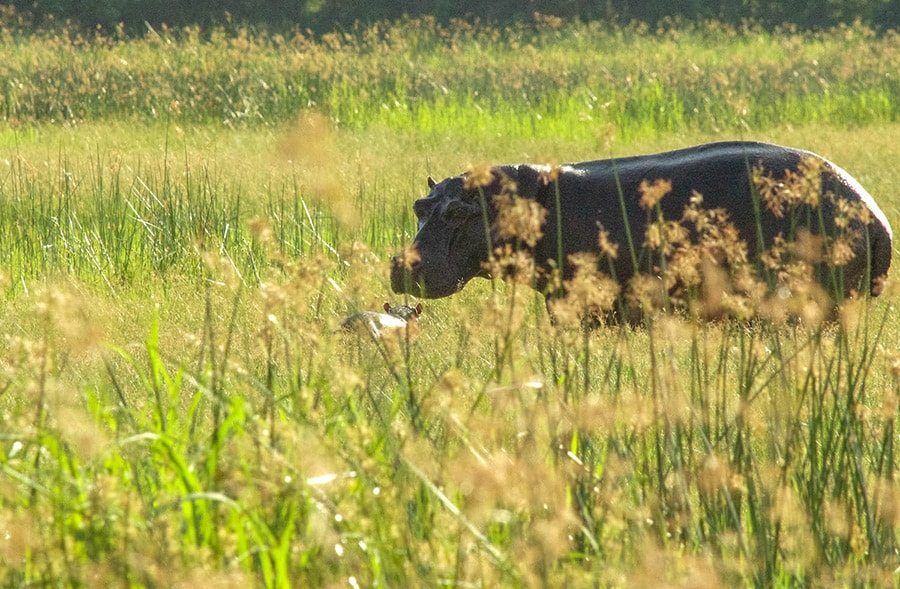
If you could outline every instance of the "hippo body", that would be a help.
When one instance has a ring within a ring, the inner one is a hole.
[[[777,217],[761,202],[751,176],[754,168],[776,179],[784,177],[786,169],[797,173],[802,158],[812,158],[822,164],[822,193],[831,191],[836,199],[862,203],[871,214],[868,224],[853,221],[863,236],[854,245],[854,257],[843,269],[844,295],[859,291],[875,294],[881,278],[886,275],[891,262],[892,234],[886,217],[863,187],[845,171],[811,152],[764,143],[738,141],[707,144],[663,153],[568,164],[555,169],[527,164],[492,167],[494,181],[482,186],[483,202],[478,188],[466,190],[466,174],[449,178],[437,183],[429,179],[430,193],[413,204],[419,227],[413,242],[414,256],[399,254],[392,259],[391,280],[394,291],[436,299],[457,292],[474,276],[490,277],[484,263],[489,259],[489,243],[485,227],[493,225],[497,215],[491,198],[503,190],[502,176],[516,183],[518,196],[537,200],[547,211],[542,237],[531,249],[539,272],[533,287],[545,291],[546,277],[556,260],[563,260],[564,278],[570,278],[574,270],[567,256],[580,252],[600,253],[598,231],[601,226],[620,250],[615,260],[605,260],[600,269],[610,273],[623,285],[636,273],[653,269],[646,252],[631,256],[629,242],[638,253],[642,246],[650,215],[639,205],[642,181],[670,180],[672,190],[658,202],[665,219],[680,221],[693,192],[702,194],[704,210],[723,208],[746,245],[750,259],[754,259],[780,235],[786,238],[796,236],[798,227],[787,216]],[[834,231],[833,203],[823,199],[819,212],[804,218],[815,218],[819,226],[809,228],[813,234]],[[501,245],[495,231],[491,232],[490,246]],[[557,238],[557,218],[562,234]]]

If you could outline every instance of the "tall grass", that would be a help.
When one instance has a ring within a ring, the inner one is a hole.
[[[0,334],[0,582],[6,585],[404,585],[895,585],[900,524],[895,424],[900,396],[900,326],[894,316],[895,286],[876,302],[849,302],[832,323],[816,321],[822,308],[807,308],[804,320],[700,323],[677,315],[655,315],[642,328],[550,324],[541,296],[518,283],[474,283],[452,298],[427,302],[419,333],[375,341],[335,331],[340,317],[388,299],[385,257],[411,238],[410,201],[423,192],[425,172],[457,173],[475,158],[595,155],[614,124],[617,150],[649,150],[687,141],[677,133],[771,127],[818,111],[836,124],[778,130],[781,141],[854,158],[836,160],[857,174],[897,226],[897,169],[896,80],[881,69],[896,59],[896,47],[855,27],[814,35],[779,35],[692,26],[659,32],[551,22],[507,31],[416,21],[314,40],[221,31],[161,31],[144,39],[77,39],[59,32],[5,37],[9,120],[0,135]],[[279,67],[308,85],[277,85]],[[314,91],[319,115],[297,116]],[[73,119],[59,129],[45,123],[64,116],[67,100]],[[51,73],[65,61],[77,83]],[[577,100],[589,91],[598,96],[594,111]]]
[[[429,19],[390,23],[312,39],[298,30],[289,34],[261,33],[238,27],[201,31],[197,29],[150,31],[141,39],[115,35],[88,39],[65,29],[46,32],[18,31],[12,22],[2,33],[5,58],[0,66],[0,113],[7,120],[21,123],[121,119],[144,122],[167,121],[237,125],[271,125],[292,120],[301,110],[316,109],[351,130],[376,125],[439,135],[448,131],[508,138],[572,135],[583,141],[596,140],[609,125],[625,140],[693,129],[716,131],[826,121],[862,124],[897,120],[900,88],[894,74],[900,67],[895,32],[879,36],[859,25],[815,34],[783,31],[773,35],[750,27],[735,29],[716,24],[674,27],[653,33],[640,26],[622,28],[596,23],[568,23],[539,18],[536,22],[501,29],[461,22],[444,27]]]
[[[345,302],[309,262],[261,290],[242,287],[229,264],[208,267],[208,288],[172,284],[156,311],[54,285],[37,296],[17,298],[15,313],[8,311],[3,364],[5,581],[10,584],[123,579],[142,586],[183,583],[216,574],[235,584],[253,579],[259,584],[396,583],[617,584],[650,580],[689,584],[892,583],[896,564],[897,518],[895,420],[900,389],[887,307],[862,303],[847,308],[836,326],[698,325],[675,318],[660,319],[649,330],[603,329],[591,334],[550,327],[525,295],[499,290],[501,308],[473,296],[425,319],[419,339],[390,344],[383,350],[329,331]]]

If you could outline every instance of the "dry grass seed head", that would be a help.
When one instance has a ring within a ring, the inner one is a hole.
[[[690,588],[701,587],[712,589],[725,586],[718,574],[714,565],[707,558],[690,556],[683,551],[669,551],[646,537],[640,546],[637,553],[639,562],[624,583],[620,582],[611,584],[633,587],[642,587],[654,589],[669,588]]]
[[[708,316],[717,316],[719,311],[726,315],[736,318],[745,320],[760,315],[768,294],[768,285],[757,278],[752,266],[748,264],[738,267],[731,277],[725,277],[719,285],[719,292],[712,292],[717,288],[716,279],[709,278],[720,269],[704,268],[705,280],[710,282],[704,303],[710,306],[706,311]]]
[[[22,563],[30,553],[41,550],[43,543],[40,531],[45,522],[37,525],[32,517],[16,515],[12,511],[8,511],[0,517],[0,556],[5,563]]]
[[[644,245],[650,249],[655,251],[667,258],[671,257],[678,248],[689,244],[689,240],[690,236],[688,230],[680,223],[676,221],[669,221],[665,220],[660,217],[655,221],[651,222],[648,226],[645,234]]]
[[[569,260],[575,268],[573,277],[564,282],[566,294],[564,298],[552,300],[551,307],[559,324],[573,326],[590,317],[600,317],[613,309],[620,290],[620,284],[598,269],[599,259],[595,253],[580,252],[569,256]]]
[[[814,268],[805,262],[798,262],[788,266],[783,272],[779,273],[779,285],[776,291],[776,297],[779,301],[784,302],[789,315],[799,318],[808,327],[818,327],[830,313],[832,306],[831,300],[824,288],[817,281],[814,274]]]
[[[864,299],[848,299],[843,302],[838,310],[841,325],[846,333],[852,336],[859,333],[860,328],[868,318],[868,302]]]
[[[86,411],[76,404],[77,395],[71,390],[67,390],[68,394],[65,401],[58,400],[57,406],[53,412],[52,419],[53,424],[69,447],[81,460],[89,461],[99,458],[107,447],[108,439],[106,434],[92,417]]]
[[[702,272],[704,260],[697,247],[688,245],[677,250],[667,264],[665,276],[666,287],[671,289],[677,285],[683,288],[690,288],[697,287],[702,281]]]
[[[604,255],[613,260],[617,259],[618,255],[618,244],[610,241],[609,238],[609,232],[605,230],[602,226],[599,226],[598,239],[598,246],[602,255]]]
[[[634,276],[629,280],[626,292],[626,297],[630,305],[644,312],[650,312],[663,309],[668,299],[668,292],[665,282],[660,277],[645,273],[641,273]]]
[[[700,270],[702,274],[702,292],[699,312],[706,317],[718,317],[727,312],[725,300],[730,289],[730,285],[727,273],[718,265],[707,259],[702,259]]]
[[[661,308],[666,300],[691,308],[707,317],[720,316],[724,314],[747,318],[755,313],[765,287],[755,277],[754,270],[748,262],[747,247],[724,209],[703,209],[703,196],[694,191],[679,223],[659,218],[648,225],[644,244],[662,256],[655,274],[634,278],[629,285],[629,300],[646,310]],[[654,190],[646,185],[644,194],[651,197],[647,204],[669,188],[664,185]],[[694,293],[700,295],[700,300],[694,300]]]
[[[852,529],[852,508],[848,507],[843,501],[826,500],[824,504],[823,514],[823,518],[829,532],[833,535],[844,540],[849,539]]]
[[[547,214],[547,210],[533,199],[520,197],[512,190],[507,190],[508,184],[500,193],[494,197],[493,202],[498,214],[495,223],[497,234],[500,239],[517,240],[533,248],[543,235],[543,227]],[[512,185],[513,190],[516,185]]]
[[[481,165],[470,166],[464,178],[464,189],[467,191],[474,191],[491,185],[495,180],[494,172],[490,166]]]
[[[816,268],[813,263],[798,256],[814,259],[820,257],[817,253],[820,240],[806,232],[807,237],[801,237],[799,244],[786,241],[781,235],[777,235],[771,247],[760,255],[760,259],[767,270],[775,276],[776,280],[775,290],[765,298],[765,304],[760,306],[760,315],[778,322],[789,316],[799,318],[809,326],[818,326],[829,313],[832,306],[829,296],[816,277]]]
[[[852,225],[852,221],[857,221],[862,225],[867,225],[872,222],[872,215],[871,211],[862,200],[854,201],[846,199],[838,199],[830,192],[826,194],[834,204],[835,226],[840,230],[846,229]]]
[[[268,218],[256,216],[248,220],[248,226],[252,238],[275,263],[283,267],[287,262],[287,258],[281,248],[279,248],[271,222]]]
[[[880,478],[876,480],[874,495],[878,518],[889,527],[896,527],[900,522],[900,491],[898,489],[896,480],[885,478]]]
[[[812,535],[808,512],[793,490],[788,487],[782,486],[777,491],[769,516],[772,522],[780,527],[780,546],[784,560],[784,564],[787,570],[795,571],[806,570],[815,563],[817,556],[817,551],[811,548],[817,545]]]
[[[275,238],[271,223],[267,218],[261,217],[254,217],[248,220],[248,225],[252,238],[264,246],[271,246],[274,242]]]
[[[505,281],[528,285],[532,283],[538,272],[534,258],[529,251],[514,248],[512,244],[508,243],[494,249],[494,257],[483,264],[491,276],[501,278]]]
[[[771,171],[767,173],[759,166],[754,167],[751,173],[751,179],[767,209],[778,218],[782,218],[789,212],[804,204],[814,208],[818,206],[822,197],[822,173],[825,169],[825,163],[817,158],[809,157],[803,157],[800,162],[796,171],[785,169],[783,178],[775,178]]]
[[[570,509],[566,508],[562,512],[538,511],[532,514],[527,530],[512,549],[516,562],[528,573],[526,577],[529,586],[540,586],[542,580],[547,579],[547,573],[554,570],[559,559],[563,558],[573,549],[572,535],[579,527],[580,522],[577,517]],[[568,579],[568,573],[563,577]]]
[[[774,238],[771,246],[760,254],[760,260],[768,271],[777,271],[786,263],[786,259],[788,255],[788,244],[782,235],[779,234]]]
[[[855,247],[859,237],[849,232],[843,232],[832,240],[828,247],[827,259],[828,265],[834,267],[843,267],[850,263],[856,256]]]
[[[788,248],[790,252],[794,257],[810,264],[816,264],[820,262],[824,259],[824,249],[825,241],[822,236],[812,234],[807,228],[802,228],[798,230],[797,235],[794,241],[788,244]]]
[[[640,205],[644,210],[649,211],[656,207],[657,204],[665,195],[670,193],[672,189],[672,184],[670,180],[656,179],[651,183],[646,180],[642,180],[639,187],[640,197]]]
[[[698,488],[702,493],[709,494],[714,494],[727,487],[732,473],[727,461],[721,459],[713,454],[709,454],[700,465],[696,474],[696,479]]]
[[[738,231],[729,218],[728,212],[723,209],[703,209],[699,207],[700,201],[689,206],[690,214],[685,213],[685,221],[693,221],[696,232],[699,236],[699,244],[702,255],[720,265],[735,268],[748,262],[747,243],[740,238]]]
[[[832,267],[843,267],[854,259],[857,245],[862,236],[855,222],[869,223],[870,213],[863,203],[839,199],[830,191],[822,192],[822,176],[827,164],[815,158],[803,158],[796,172],[786,170],[784,178],[777,180],[770,173],[765,176],[760,168],[753,171],[753,181],[768,209],[779,218],[803,204],[811,208],[818,207],[823,198],[833,204],[833,218],[837,233],[829,236],[814,235],[807,229],[800,229],[794,242],[788,244],[780,235],[762,258],[763,262],[771,269],[777,272],[782,285],[794,284],[799,276],[806,275],[809,267],[823,262]],[[797,260],[803,264],[797,265],[792,260]]]
[[[479,455],[468,452],[449,463],[448,478],[452,480],[465,498],[465,510],[472,517],[482,521],[489,521],[499,516],[497,511],[528,512],[538,516],[546,513],[567,514],[565,484],[565,477],[548,463],[549,458],[531,444],[514,454],[502,449]],[[478,432],[478,428],[473,428],[472,433]]]
[[[48,288],[39,293],[34,307],[37,318],[53,328],[60,339],[56,342],[58,347],[67,354],[78,355],[98,350],[104,338],[103,322],[97,320],[95,310],[102,308],[90,301],[90,295],[78,291],[78,286],[74,284],[70,286],[58,286]]]
[[[900,361],[900,349],[886,352],[886,359],[888,364],[889,372],[895,380],[895,384],[900,384]]]

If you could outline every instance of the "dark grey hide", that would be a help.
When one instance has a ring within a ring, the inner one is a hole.
[[[629,253],[627,227],[638,250],[643,242],[648,216],[639,205],[641,180],[671,180],[673,190],[659,202],[666,219],[680,220],[693,190],[703,195],[704,209],[725,208],[752,256],[769,247],[778,234],[787,238],[796,234],[797,226],[791,227],[788,217],[778,218],[758,202],[750,171],[758,166],[778,179],[788,170],[796,171],[802,157],[813,157],[825,163],[822,179],[822,192],[831,191],[839,199],[862,201],[871,213],[871,222],[864,227],[863,238],[857,242],[854,259],[844,267],[842,287],[846,295],[855,290],[875,293],[876,281],[888,273],[892,252],[892,232],[884,214],[863,187],[845,171],[810,152],[758,142],[719,142],[659,154],[576,163],[562,166],[558,178],[563,259],[576,252],[598,252],[598,225],[609,232],[609,240],[619,244],[619,255],[614,262],[615,276],[623,286],[638,271],[646,271],[650,261],[643,253],[637,270]],[[430,193],[413,204],[419,228],[412,245],[420,259],[405,260],[400,253],[392,259],[391,279],[393,291],[431,298],[443,297],[459,291],[473,276],[487,277],[488,243],[482,206],[486,207],[487,225],[492,227],[496,214],[491,198],[503,188],[498,180],[482,188],[484,204],[478,190],[464,190],[465,174],[434,183],[429,177]],[[543,182],[542,167],[525,164],[493,167],[494,177],[505,176],[517,184],[519,196],[535,199],[548,210],[541,240],[532,248],[537,266],[546,273],[558,257],[557,241],[556,184]],[[833,205],[823,199],[821,209],[824,225],[820,226],[818,214],[809,228],[812,233],[830,232],[834,227],[831,215]],[[573,269],[569,263],[564,264],[564,278],[571,277]],[[547,283],[539,278],[533,286],[542,291]],[[608,260],[600,268],[609,272]],[[492,246],[499,245],[494,234]],[[624,212],[619,195],[624,198]]]

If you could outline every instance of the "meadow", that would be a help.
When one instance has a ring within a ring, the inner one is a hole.
[[[261,31],[235,25],[212,30],[151,30],[138,39],[111,30],[92,35],[64,27],[32,32],[8,16],[0,35],[0,290],[0,582],[5,586],[518,586],[897,586],[900,519],[896,418],[900,407],[900,335],[895,278],[875,301],[847,301],[833,320],[814,296],[788,301],[794,321],[751,310],[752,320],[704,322],[690,316],[656,313],[641,327],[550,323],[541,295],[515,282],[476,280],[452,298],[427,301],[418,334],[381,340],[335,332],[341,316],[401,299],[389,291],[386,261],[414,236],[411,202],[426,193],[426,175],[442,178],[483,163],[555,163],[650,152],[718,139],[757,139],[811,149],[851,172],[873,194],[895,228],[900,226],[900,42],[854,25],[816,33],[676,22],[657,29],[563,22],[549,17],[505,28],[465,22],[403,21],[325,35]]]

